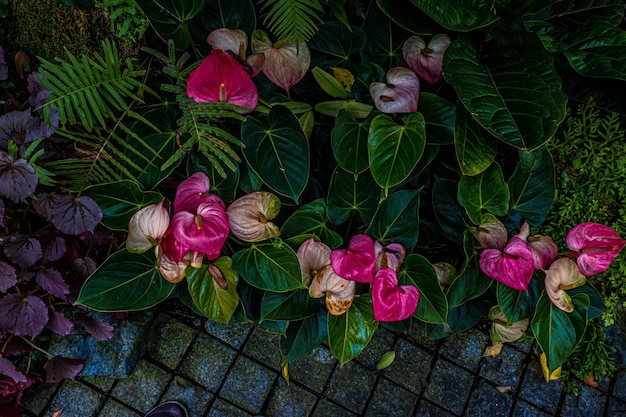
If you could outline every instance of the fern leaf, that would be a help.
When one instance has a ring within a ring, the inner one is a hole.
[[[268,10],[263,22],[265,23],[273,34],[279,38],[288,40],[297,44],[303,41],[307,41],[317,32],[318,28],[316,22],[321,22],[320,13],[324,11],[318,0],[261,0],[262,5],[261,10]]]

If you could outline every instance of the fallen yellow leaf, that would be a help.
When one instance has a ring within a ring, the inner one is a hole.
[[[496,343],[491,346],[488,346],[485,350],[483,356],[488,357],[494,357],[500,354],[501,351],[503,347],[503,343]]]

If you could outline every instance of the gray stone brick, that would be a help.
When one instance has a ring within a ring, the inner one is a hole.
[[[424,389],[433,358],[431,354],[403,339],[399,339],[396,345],[396,356],[394,362],[383,371],[385,376],[414,393],[419,395]]]
[[[112,393],[112,396],[124,403],[131,405],[141,412],[146,413],[155,406],[159,398],[165,389],[171,377],[166,371],[144,360],[141,360],[129,378],[125,379],[119,380]]]
[[[380,416],[391,417],[403,417],[412,415],[414,409],[416,408],[418,397],[387,379],[381,378],[377,384],[372,398],[367,408],[365,415],[367,417],[376,417]]]
[[[613,390],[613,395],[621,400],[626,401],[626,369],[620,372],[616,375],[615,384]]]
[[[242,356],[238,356],[219,394],[223,398],[253,413],[260,413],[262,407],[271,389],[274,382],[277,377],[276,373]]]
[[[577,381],[578,389],[578,396],[571,394],[566,395],[560,415],[572,417],[602,417],[604,413],[604,409],[607,401],[607,396],[599,390],[590,387],[581,382]]]
[[[318,393],[322,392],[327,381],[333,370],[338,362],[327,348],[319,345],[307,354],[289,363],[288,368],[290,379],[299,382]]]
[[[43,410],[49,400],[57,389],[58,385],[54,384],[39,384],[25,390],[21,402],[21,406],[26,410],[35,414],[40,414]]]
[[[424,397],[444,408],[456,414],[461,414],[469,397],[474,377],[472,374],[444,359],[440,358],[435,365],[431,374],[430,380],[424,394]]]
[[[443,356],[459,365],[472,371],[476,370],[489,340],[488,336],[477,330],[471,330],[449,337],[445,340],[439,351]]]
[[[308,416],[314,407],[317,397],[313,394],[293,384],[288,384],[284,379],[280,378],[272,390],[269,396],[268,403],[264,414],[275,417],[283,417]]]
[[[224,401],[219,399],[217,399],[214,403],[210,411],[207,415],[207,417],[250,417],[250,414],[240,409],[235,406]]]
[[[278,371],[281,369],[280,365],[282,360],[280,350],[280,335],[265,331],[259,328],[255,328],[252,333],[244,348],[244,353]]]
[[[394,349],[393,348],[396,337],[393,333],[385,329],[379,328],[365,349],[356,357],[356,361],[370,368],[374,369],[381,356],[387,352]]]
[[[530,404],[520,400],[517,403],[511,417],[548,417],[552,416],[552,415]]]
[[[336,370],[331,378],[329,386],[325,394],[330,398],[348,409],[357,413],[361,413],[365,406],[365,404],[376,381],[376,372],[368,369],[357,363],[353,361],[343,364],[343,367]]]
[[[513,403],[513,397],[509,394],[500,392],[494,387],[483,381],[481,381],[474,389],[471,395],[465,415],[469,416],[507,417],[512,409]]]
[[[180,377],[175,377],[171,382],[166,391],[163,397],[163,401],[176,400],[186,405],[188,409],[190,417],[202,417],[206,411],[213,396],[209,391],[187,380]]]
[[[191,348],[188,355],[183,362],[180,368],[183,374],[191,378],[197,382],[202,386],[212,391],[216,391],[220,385],[236,354],[235,350],[221,343],[208,335],[202,334],[196,339]]]
[[[65,380],[48,408],[48,413],[50,414],[63,408],[63,417],[82,417],[94,415],[104,398],[101,394],[76,381],[70,380]]]
[[[112,399],[108,399],[108,400],[102,410],[98,415],[98,417],[142,417],[141,415],[135,412],[129,408]]]
[[[626,417],[626,402],[620,400],[614,397],[611,397],[608,402],[606,416],[609,417]]]
[[[208,320],[205,325],[205,331],[223,341],[238,349],[242,346],[249,334],[252,328],[252,324],[226,324]]]
[[[148,343],[148,352],[152,358],[171,369],[175,369],[177,366],[198,332],[190,327],[176,320],[165,314],[160,314],[153,324]]]
[[[409,331],[409,336],[419,345],[425,348],[430,351],[435,351],[442,341],[438,340],[429,340],[426,329],[426,324],[419,320],[413,319],[411,327]]]
[[[528,365],[526,373],[519,392],[519,396],[525,400],[542,408],[550,413],[555,413],[560,398],[561,392],[559,381],[555,381],[545,382],[540,365],[538,360],[534,360]]]
[[[336,404],[328,400],[321,398],[311,417],[355,417],[355,414]]]
[[[418,409],[415,415],[417,417],[454,417],[454,415],[444,410],[425,400],[421,400]]]
[[[522,371],[525,354],[505,345],[499,355],[492,357],[484,357],[480,370],[480,376],[485,378],[497,385],[506,386],[510,386],[513,392],[517,391]]]

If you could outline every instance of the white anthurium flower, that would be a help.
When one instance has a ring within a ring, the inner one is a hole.
[[[330,314],[335,315],[340,315],[346,312],[350,307],[355,295],[356,281],[350,281],[340,277],[334,271],[329,264],[317,272],[309,288],[309,293],[312,298],[320,298],[326,295],[325,304]]]
[[[302,273],[302,280],[305,285],[309,285],[314,277],[324,267],[331,264],[330,255],[332,249],[323,243],[315,241],[316,240],[312,237],[301,244],[297,251],[297,255]]]
[[[545,285],[546,293],[554,305],[560,309],[568,313],[574,310],[570,297],[565,290],[575,288],[582,285],[586,282],[586,277],[580,271],[575,261],[564,257],[558,259],[552,263],[549,269],[545,271]]]
[[[369,91],[371,96],[377,109],[384,113],[411,113],[417,110],[420,88],[419,80],[415,73],[411,70],[403,67],[394,67],[387,72],[386,83],[377,82],[370,84]]]
[[[126,243],[127,250],[132,253],[142,253],[155,246],[156,246],[167,230],[170,223],[170,218],[167,209],[163,206],[163,202],[147,206],[141,209],[132,216],[128,228],[128,235]]]
[[[277,216],[279,212],[281,204],[279,199],[274,194],[267,192],[254,192],[243,196],[235,201],[227,208],[226,212],[230,229],[233,234],[240,239],[247,242],[257,242],[279,236],[280,232],[277,226],[269,221]]]

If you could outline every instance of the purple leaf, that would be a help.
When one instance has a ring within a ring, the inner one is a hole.
[[[57,261],[63,257],[66,252],[66,248],[65,239],[61,236],[53,236],[49,238],[42,237],[38,237],[42,243],[42,263],[48,263]]]
[[[32,204],[34,209],[36,213],[48,220],[50,220],[50,216],[59,198],[59,196],[55,193],[38,193],[35,199]]]
[[[53,135],[53,130],[48,126],[44,120],[38,117],[31,117],[27,124],[27,132],[25,138],[25,143],[29,143],[41,138],[48,138]]]
[[[73,262],[72,267],[81,277],[86,278],[92,274],[97,268],[96,262],[91,258],[86,257],[82,258],[78,258]]]
[[[8,260],[24,268],[32,266],[42,258],[42,249],[39,240],[35,238],[31,238],[25,234],[18,234],[14,235],[11,235],[6,238],[3,248],[4,253]]]
[[[68,319],[67,319],[63,313],[57,311],[53,311],[47,324],[46,327],[52,331],[62,336],[66,336],[70,334],[73,328],[73,323]]]
[[[19,111],[15,110],[0,116],[0,148],[4,149],[8,149],[8,141],[11,140],[18,145],[21,145],[25,143],[26,131],[28,122],[31,117],[31,109],[27,108],[25,111]]]
[[[8,77],[8,67],[5,60],[3,48],[0,45],[0,80],[6,80]]]
[[[17,383],[21,383],[19,382],[26,383],[28,378],[20,371],[15,367],[11,361],[4,357],[0,355],[0,374],[7,376],[13,379]]]
[[[0,328],[8,331],[16,335],[21,335],[33,337],[39,335],[48,321],[48,311],[44,302],[39,298],[35,296],[25,296],[21,294],[9,294],[0,299]]]
[[[9,199],[14,202],[19,202],[32,194],[35,190],[38,183],[38,178],[34,169],[29,162],[21,158],[14,160],[12,156],[3,151],[0,151],[0,195]]]
[[[4,293],[10,288],[17,284],[17,277],[15,269],[7,262],[0,261],[0,292]]]
[[[37,108],[48,101],[46,97],[50,94],[50,90],[47,90],[44,85],[40,83],[37,77],[44,77],[38,72],[34,72],[28,75],[27,82],[27,86],[29,94],[29,103],[33,108]]]
[[[113,336],[113,326],[99,319],[97,319],[87,314],[85,314],[77,317],[75,321],[79,324],[83,326],[92,336],[97,341],[103,341],[111,339]]]
[[[61,299],[65,299],[65,297],[70,291],[68,284],[63,279],[59,272],[50,268],[41,268],[35,275],[35,279],[39,286],[50,294]]]
[[[77,235],[89,231],[93,231],[95,227],[100,221],[103,215],[101,209],[98,205],[92,198],[87,196],[75,197],[69,194],[65,194],[58,197],[56,204],[52,209],[49,219],[57,229],[63,233]]]
[[[68,378],[72,379],[78,375],[82,370],[84,366],[84,360],[80,360],[65,358],[57,356],[47,361],[43,366],[46,371],[45,383],[55,383],[59,382],[63,379]]]
[[[1,198],[0,201],[0,227],[6,227],[6,225],[4,221],[5,215],[5,205],[3,200]]]

